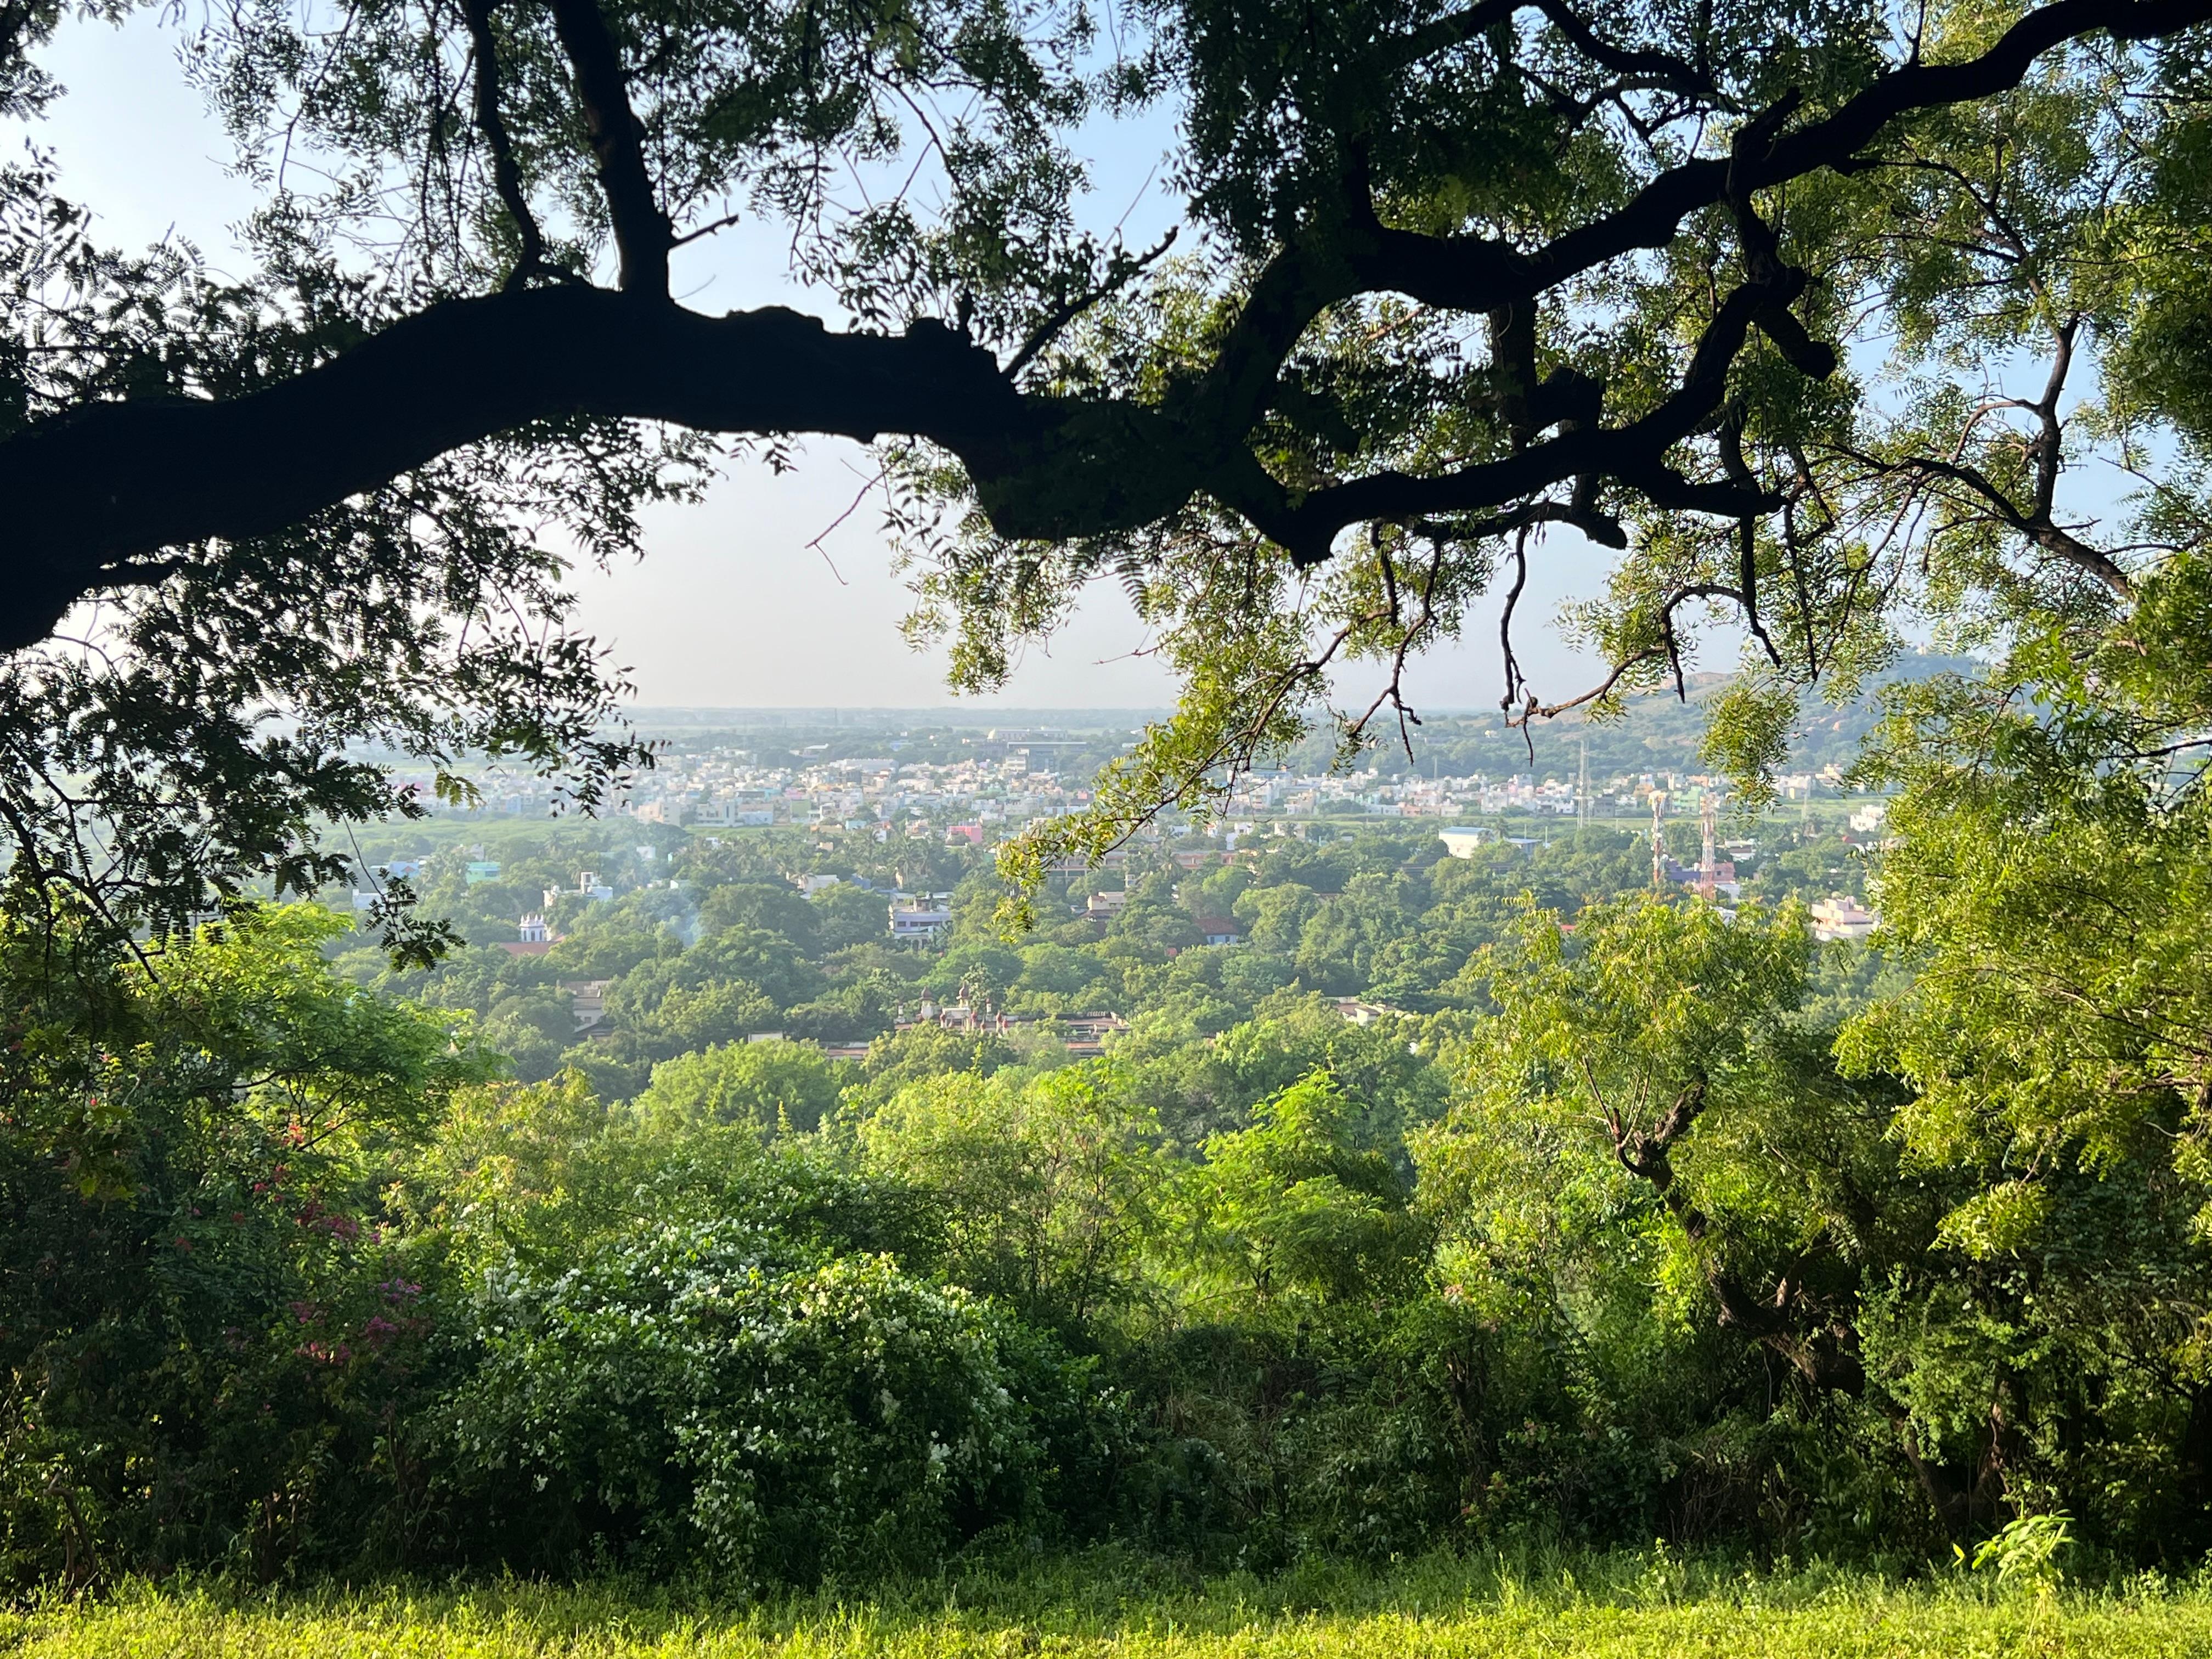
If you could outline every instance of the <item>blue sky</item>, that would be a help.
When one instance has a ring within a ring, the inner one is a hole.
[[[631,670],[641,702],[662,705],[924,707],[946,702],[940,661],[908,650],[896,629],[908,604],[868,505],[823,537],[874,471],[865,449],[844,441],[809,440],[796,472],[775,478],[759,464],[735,462],[702,507],[659,510],[647,520],[648,556],[635,566],[577,577],[584,620]],[[253,204],[249,187],[226,172],[228,143],[177,67],[178,29],[141,10],[121,27],[70,21],[42,59],[69,91],[26,137],[56,154],[64,192],[94,209],[101,240],[133,247],[173,234],[191,238],[218,269],[239,258],[228,230]],[[1171,678],[1142,652],[1146,636],[1115,586],[1107,582],[1090,593],[1077,619],[1045,648],[1030,650],[1000,702],[1021,708],[1152,706],[1171,699]],[[1138,125],[1099,125],[1084,135],[1095,185],[1081,215],[1101,229],[1125,221],[1131,242],[1145,246],[1174,217],[1175,200],[1158,181],[1173,125],[1161,114]],[[1571,533],[1553,536],[1533,568],[1516,638],[1538,691],[1547,699],[1583,690],[1595,666],[1560,647],[1547,623],[1563,597],[1600,579],[1601,555]],[[676,272],[685,302],[710,312],[774,302],[820,308],[785,272],[776,237],[742,228],[683,251]],[[1467,644],[1439,649],[1408,672],[1408,690],[1417,707],[1494,707],[1500,684],[1494,601],[1468,620]],[[1364,706],[1373,690],[1354,673],[1340,691]]]

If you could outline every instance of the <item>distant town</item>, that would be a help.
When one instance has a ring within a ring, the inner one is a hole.
[[[715,849],[773,864],[808,899],[840,886],[851,903],[873,905],[875,937],[893,946],[942,948],[961,911],[952,890],[987,865],[991,849],[1029,824],[1088,806],[1097,771],[1139,740],[1146,716],[1139,711],[1091,711],[988,725],[935,712],[645,710],[635,725],[655,745],[655,764],[635,775],[593,821],[576,815],[557,784],[486,763],[461,769],[475,796],[454,802],[429,772],[398,774],[427,810],[425,818],[377,834],[349,896],[356,912],[374,912],[393,875],[419,885],[444,871],[444,904],[471,942],[526,957],[551,953],[595,904],[659,888],[676,915],[687,910],[690,866]],[[1759,836],[1785,830],[1793,845],[1818,830],[1842,852],[1881,838],[1885,803],[1854,790],[1842,762],[1866,725],[1863,712],[1832,717],[1800,748],[1808,767],[1778,779],[1780,802],[1755,822],[1730,809],[1726,782],[1698,762],[1698,708],[1655,697],[1624,721],[1545,731],[1540,747],[1492,715],[1432,717],[1413,754],[1377,746],[1354,771],[1332,770],[1325,741],[1240,777],[1215,815],[1166,813],[1096,866],[1057,869],[1051,896],[1069,914],[1103,929],[1127,898],[1134,869],[1171,868],[1193,878],[1287,839],[1322,844],[1372,830],[1464,860],[1508,850],[1536,851],[1585,830],[1631,847],[1650,885],[1687,888],[1732,907],[1759,861]],[[1863,939],[1880,920],[1853,885],[1807,893],[1816,937]],[[1249,930],[1232,915],[1199,914],[1192,945],[1243,945]],[[532,837],[565,823],[580,836],[566,872]],[[960,998],[902,1012],[901,1021],[960,1022],[969,1016]],[[597,975],[580,975],[572,987],[580,1026],[598,1025]],[[1071,1042],[1096,1043],[1104,1029],[1071,1034]]]
[[[715,830],[785,828],[872,832],[880,841],[904,836],[989,845],[1030,823],[1086,807],[1097,767],[1133,747],[1140,732],[1125,713],[1114,724],[960,726],[949,722],[786,734],[729,727],[661,727],[645,711],[639,729],[660,743],[656,763],[616,795],[611,813],[638,823]],[[1696,816],[1723,781],[1695,763],[1694,731],[1656,744],[1642,732],[1654,720],[1639,708],[1633,744],[1614,726],[1546,733],[1538,762],[1526,758],[1533,745],[1516,733],[1503,741],[1497,720],[1462,719],[1414,753],[1376,750],[1360,770],[1332,771],[1325,744],[1239,778],[1216,827],[1233,836],[1309,819],[1493,817],[1649,818],[1655,793],[1665,797],[1668,813]],[[468,773],[477,798],[459,805],[440,800],[430,771],[400,769],[395,777],[436,817],[474,820],[556,817],[570,805],[559,782],[485,765]],[[1785,803],[1849,793],[1840,758],[1778,779]],[[1629,757],[1672,764],[1620,765]]]

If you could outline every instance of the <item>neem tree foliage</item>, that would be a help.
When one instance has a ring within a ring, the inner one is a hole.
[[[1616,665],[1598,687],[1533,687],[1504,640],[1504,702],[1521,719],[1665,683],[1703,620],[1741,621],[1754,669],[1723,714],[1717,748],[1749,775],[1774,761],[1803,684],[1863,673],[1915,609],[1972,635],[2115,627],[2205,533],[2196,459],[2212,406],[2212,311],[2205,283],[2208,0],[1884,5],[1853,0],[1146,0],[1106,20],[1077,0],[363,0],[319,8],[244,0],[188,24],[186,63],[264,191],[243,275],[218,276],[173,246],[137,256],[100,249],[37,153],[0,173],[0,551],[9,579],[0,802],[21,881],[135,918],[175,916],[216,891],[330,874],[310,825],[405,807],[349,739],[441,757],[476,745],[568,771],[585,805],[635,754],[593,738],[611,694],[599,648],[568,627],[562,559],[634,550],[641,504],[697,490],[723,437],[830,433],[879,443],[922,569],[923,620],[952,630],[958,683],[985,687],[1102,575],[1127,586],[1187,683],[1184,708],[1109,779],[1096,820],[1038,837],[1030,856],[1107,836],[1159,800],[1199,803],[1227,768],[1284,744],[1323,712],[1332,667],[1379,664],[1375,716],[1407,720],[1398,668],[1571,529],[1620,554],[1573,622]],[[1135,252],[1078,226],[1079,127],[1152,105],[1178,112],[1182,235]],[[702,315],[671,295],[671,252],[741,216],[775,222],[839,327],[785,308]],[[0,101],[30,118],[56,91],[38,64],[64,10],[34,0],[0,8]]]

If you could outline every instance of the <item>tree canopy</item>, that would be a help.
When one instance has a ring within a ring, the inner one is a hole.
[[[242,272],[220,276],[185,246],[106,250],[43,150],[0,170],[0,479],[10,577],[1,804],[21,879],[134,920],[174,916],[260,881],[302,887],[338,867],[313,825],[411,807],[356,745],[364,738],[433,758],[483,748],[565,774],[588,808],[639,750],[600,734],[618,684],[570,617],[567,562],[636,550],[641,506],[697,494],[729,435],[785,462],[792,434],[837,434],[879,445],[891,507],[918,566],[917,627],[950,631],[957,684],[988,687],[1098,579],[1123,583],[1184,683],[1183,708],[1108,777],[1091,821],[1032,837],[1028,872],[1164,800],[1188,804],[1321,719],[1346,662],[1378,665],[1373,704],[1340,714],[1349,739],[1409,720],[1403,665],[1503,589],[1503,703],[1522,720],[1665,684],[1706,619],[1740,624],[1751,669],[1721,712],[1714,751],[1753,781],[1775,763],[1805,685],[1853,686],[1915,625],[1984,641],[2122,629],[2200,555],[2212,402],[2203,0],[2052,0],[2049,4],[1379,0],[1291,8],[1249,0],[1157,0],[1102,14],[1073,0],[790,0],[741,7],[635,0],[356,0],[325,9],[238,4],[185,28],[183,62],[260,191]],[[1099,133],[1147,108],[1173,112],[1181,235],[1140,252],[1082,225],[1071,204]],[[1613,666],[1595,687],[1533,687],[1515,655],[1515,605],[1551,531],[1619,550],[1613,574],[1568,620]],[[672,295],[671,258],[742,217],[776,227],[820,307],[701,313]],[[0,10],[0,113],[32,123],[58,90],[39,66],[66,9],[37,3]]]

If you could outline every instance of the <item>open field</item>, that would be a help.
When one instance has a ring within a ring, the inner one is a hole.
[[[1651,1559],[1614,1557],[1575,1564],[1423,1562],[1378,1577],[1340,1572],[1171,1584],[1104,1564],[1097,1576],[1054,1568],[1022,1577],[952,1579],[859,1600],[827,1594],[746,1607],[646,1589],[554,1589],[515,1583],[456,1589],[422,1586],[236,1597],[137,1588],[99,1603],[51,1603],[0,1614],[0,1652],[14,1659],[1012,1659],[1025,1655],[1110,1656],[1118,1659],[1393,1659],[1414,1656],[1559,1656],[1560,1659],[1642,1659],[1679,1655],[1841,1656],[2077,1655],[2123,1659],[2212,1655],[2212,1588],[2144,1580],[2097,1592],[2004,1592],[1977,1578],[1915,1583],[1815,1570],[1769,1577]]]

